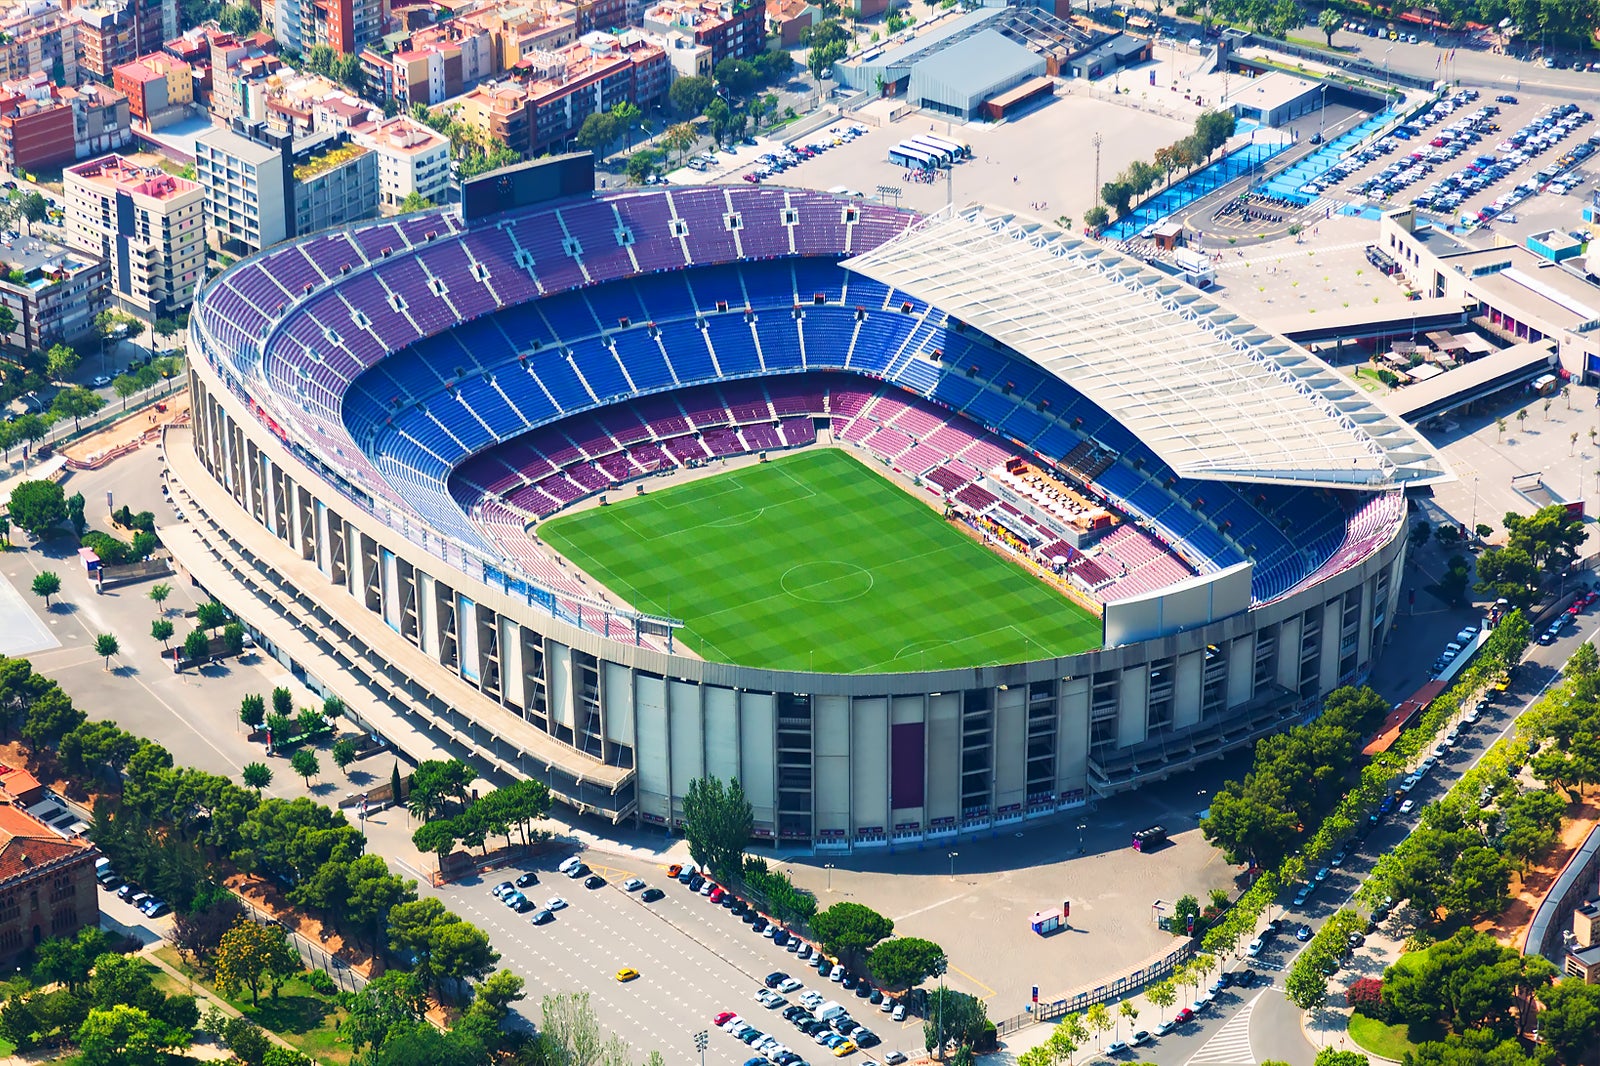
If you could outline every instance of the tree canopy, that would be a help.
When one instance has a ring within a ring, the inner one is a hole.
[[[873,947],[893,934],[894,922],[865,905],[847,901],[837,903],[818,913],[811,923],[812,931],[828,953],[844,960],[851,960],[858,965]]]
[[[743,870],[743,852],[753,834],[753,811],[738,779],[732,777],[725,783],[717,777],[701,777],[690,781],[683,803],[685,835],[694,861],[711,872],[720,882],[731,883]]]
[[[19,483],[12,490],[9,500],[9,512],[11,524],[38,539],[66,520],[67,514],[64,489],[54,481],[32,480]]]

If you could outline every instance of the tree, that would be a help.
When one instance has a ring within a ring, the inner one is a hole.
[[[1161,1018],[1165,1022],[1165,1011],[1171,1007],[1176,1001],[1176,990],[1170,978],[1149,986],[1145,991],[1146,998],[1161,1011]]]
[[[1309,965],[1293,966],[1285,981],[1285,991],[1290,1001],[1303,1010],[1315,1009],[1325,1002],[1327,995],[1327,980],[1318,967]]]
[[[198,626],[208,632],[212,631],[225,625],[230,619],[230,614],[225,606],[215,601],[206,601],[197,605],[196,612],[196,619]]]
[[[914,937],[902,937],[883,941],[873,948],[868,958],[869,971],[877,984],[886,990],[900,991],[917,985],[930,976],[937,976],[945,971],[947,960],[943,949],[931,941]]]
[[[647,148],[632,153],[627,160],[626,173],[629,180],[636,184],[642,184],[656,173],[662,160],[662,154],[659,150]]]
[[[215,958],[215,974],[218,988],[226,994],[233,995],[245,989],[250,991],[253,1005],[258,1005],[260,989],[264,983],[270,986],[302,969],[299,956],[290,945],[283,929],[277,926],[265,926],[241,917],[220,941]]]
[[[702,113],[715,95],[714,86],[710,78],[701,76],[679,77],[673,82],[669,91],[669,99],[675,109],[684,115],[693,116]]]
[[[397,761],[392,762],[390,781],[390,801],[393,806],[400,807],[402,796],[402,784]]]
[[[1274,775],[1249,773],[1241,787],[1231,781],[1212,797],[1201,826],[1203,834],[1209,842],[1221,848],[1230,863],[1269,863],[1286,853],[1298,833],[1299,817],[1288,804],[1288,796],[1280,781]]]
[[[99,634],[95,640],[95,652],[104,658],[104,668],[109,672],[109,659],[119,653],[119,641],[113,634]]]
[[[393,1032],[410,1030],[422,1019],[427,1006],[426,990],[414,974],[395,969],[387,971],[367,984],[362,990],[345,998],[346,1017],[340,1022],[339,1029],[357,1052],[366,1046],[382,1047]]]
[[[609,112],[596,112],[587,116],[575,138],[577,145],[591,152],[598,157],[603,157],[607,152],[608,146],[617,139],[619,133],[617,117]]]
[[[67,518],[64,491],[60,485],[50,481],[34,480],[21,482],[12,490],[9,501],[9,516],[12,523],[36,539],[41,538]]]
[[[1137,1019],[1140,1012],[1131,1000],[1125,999],[1118,1004],[1118,1014],[1119,1036],[1120,1038],[1120,1021],[1126,1019],[1130,1025],[1130,1034],[1132,1031],[1131,1026]]]
[[[368,1066],[486,1066],[490,1060],[484,1046],[474,1035],[455,1029],[442,1032],[431,1024],[421,1023],[406,1029],[397,1030],[381,1048],[374,1049],[363,1061]],[[275,1066],[269,1062],[264,1066]]]
[[[1084,212],[1084,221],[1085,225],[1097,231],[1104,227],[1110,220],[1110,215],[1106,208],[1100,205],[1093,205]]]
[[[726,784],[716,776],[691,779],[683,802],[685,823],[684,830],[694,862],[710,869],[719,882],[727,884],[737,877],[742,868],[743,851],[750,841],[753,830],[753,810],[737,778],[730,778]]]
[[[242,769],[241,778],[244,784],[253,789],[259,794],[271,783],[273,776],[272,770],[265,763],[254,761],[246,764]]]
[[[190,1034],[168,1025],[136,1007],[119,1004],[105,1009],[93,1009],[77,1031],[76,1038],[79,1050],[77,1061],[86,1066],[165,1066],[168,1051],[186,1048],[191,1040]]]
[[[1108,1006],[1103,1002],[1092,1004],[1085,1014],[1085,1023],[1094,1036],[1098,1051],[1103,1034],[1111,1029],[1114,1024]]]
[[[17,330],[17,320],[14,313],[8,307],[0,307],[0,344],[9,343],[9,338]]]
[[[67,694],[56,686],[43,692],[28,706],[25,719],[20,731],[23,738],[37,747],[44,748],[56,748],[64,735],[82,725],[87,716],[74,706]]]
[[[659,143],[669,154],[680,160],[693,148],[698,137],[692,124],[687,121],[670,125],[662,136]],[[681,78],[673,86],[674,90],[687,79]]]
[[[436,206],[432,200],[413,190],[402,200],[399,206],[399,213],[403,214],[430,209]]]
[[[320,767],[315,752],[308,748],[300,748],[293,753],[290,761],[291,767],[295,773],[303,778],[309,788],[309,779],[319,773]]]
[[[1305,20],[1304,12],[1294,0],[1278,0],[1268,20],[1270,30],[1276,36],[1285,37],[1292,31],[1302,26]]]
[[[64,381],[76,371],[81,361],[81,356],[71,347],[57,342],[46,352],[46,374],[51,381]]]
[[[171,595],[173,588],[170,583],[157,583],[150,588],[148,595],[151,600],[156,606],[160,615],[165,615],[166,611],[164,606],[165,602]]]
[[[47,609],[50,605],[50,598],[60,592],[61,582],[59,575],[51,571],[42,571],[33,578],[31,587],[33,592],[45,599]]]
[[[1540,997],[1544,1009],[1538,1014],[1538,1028],[1541,1041],[1555,1050],[1560,1060],[1569,1063],[1594,1062],[1600,1052],[1600,985],[1586,985],[1581,978],[1567,978],[1545,989]]]
[[[260,25],[260,17],[258,11],[248,3],[229,4],[221,10],[219,22],[223,29],[242,37],[254,34]]]
[[[634,104],[625,100],[612,106],[610,113],[616,122],[618,131],[623,136],[625,143],[625,150],[631,150],[631,142],[632,132],[642,115],[642,111]]]
[[[715,82],[723,87],[731,97],[742,98],[748,95],[756,86],[759,76],[754,66],[743,60],[729,56],[717,64],[713,72]]]
[[[184,657],[192,662],[201,662],[209,657],[210,640],[202,629],[195,629],[186,636],[183,646]]]
[[[113,390],[123,402],[122,407],[125,412],[127,405],[127,401],[135,394],[144,388],[134,376],[127,374],[119,374],[112,381]]]
[[[238,719],[253,730],[258,730],[261,726],[262,720],[266,720],[267,714],[267,700],[261,698],[261,694],[254,691],[238,702]]]
[[[58,392],[52,402],[51,411],[58,418],[72,418],[75,430],[81,427],[81,418],[93,414],[103,408],[106,403],[104,398],[82,386],[75,385]]]
[[[894,922],[861,903],[840,902],[817,914],[812,923],[812,931],[830,955],[853,961],[855,970],[874,946],[892,935]]]
[[[273,713],[285,716],[289,715],[293,710],[294,699],[291,690],[283,686],[276,686],[271,694],[271,703]]]
[[[75,493],[71,496],[66,498],[65,503],[69,520],[75,535],[81,539],[84,535],[87,525],[85,514],[85,507],[86,501],[81,493]]]
[[[720,97],[715,97],[707,106],[705,110],[705,116],[711,127],[713,139],[720,145],[733,119],[733,113],[728,103]]]
[[[1186,894],[1177,900],[1173,908],[1172,924],[1175,932],[1181,933],[1190,929],[1198,920],[1201,914],[1201,907],[1197,898],[1191,894]]]
[[[269,1050],[274,1046],[262,1028],[244,1017],[226,1019],[221,1034],[223,1045],[247,1066],[262,1066]]]
[[[923,1024],[925,1047],[931,1051],[954,1039],[958,1046],[973,1047],[979,1042],[988,1023],[987,1015],[981,1001],[968,994],[941,987],[930,992],[927,998],[925,1019]]]
[[[1336,8],[1329,7],[1323,9],[1318,18],[1318,27],[1325,33],[1328,46],[1332,47],[1332,35],[1342,27],[1342,15]]]
[[[331,756],[338,769],[348,777],[348,767],[357,758],[357,746],[355,740],[351,737],[342,737],[332,746]]]
[[[225,650],[230,654],[235,655],[241,654],[245,646],[245,638],[246,634],[243,625],[235,621],[224,626],[222,637]]]

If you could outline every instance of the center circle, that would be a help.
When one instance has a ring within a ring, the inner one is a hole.
[[[801,601],[822,604],[836,604],[860,598],[870,591],[875,581],[871,572],[853,563],[833,560],[823,560],[795,565],[784,572],[780,580],[783,591]]]

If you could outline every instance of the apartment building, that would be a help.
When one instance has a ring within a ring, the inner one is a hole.
[[[210,247],[236,254],[253,253],[287,238],[373,216],[378,212],[378,155],[340,131],[298,137],[268,129],[265,123],[236,121],[228,128],[213,127],[196,138],[196,173],[206,204],[206,238]]]
[[[67,239],[74,246],[97,255],[110,264],[111,297],[124,307],[151,318],[171,316],[188,306],[202,274],[206,249],[204,238],[204,193],[199,183],[167,174],[158,168],[140,167],[115,154],[66,168],[64,175]]]
[[[642,15],[643,29],[667,38],[680,37],[710,48],[712,67],[728,58],[750,59],[764,50],[766,34],[764,0],[662,0],[645,9]]]
[[[156,130],[186,118],[194,99],[194,73],[187,63],[163,51],[143,56],[130,63],[119,66],[114,71],[113,86],[128,97],[130,116],[148,130]]]
[[[0,303],[12,311],[17,328],[3,339],[13,346],[43,350],[59,342],[72,342],[92,333],[94,317],[107,308],[109,297],[109,268],[104,259],[28,236],[0,249]]]
[[[272,8],[271,23],[274,35],[287,47],[302,54],[314,46],[323,44],[341,54],[357,54],[365,44],[381,35],[385,4],[380,0],[279,0]]]
[[[563,150],[588,116],[625,101],[644,108],[663,100],[671,79],[671,67],[663,48],[637,32],[620,34],[589,33],[576,43],[553,52],[529,52],[521,62],[528,78],[480,87],[456,100],[458,118],[524,155]]]
[[[406,34],[395,35],[370,42],[360,55],[370,93],[378,99],[397,102],[403,109],[416,102],[433,105],[472,88],[500,71],[499,54],[492,30],[464,17]]]
[[[377,158],[378,176],[378,209],[385,214],[395,213],[406,198],[415,193],[437,204],[447,199],[450,182],[450,140],[418,121],[405,116],[398,116],[389,120],[364,124],[351,129],[352,140],[370,149]]]
[[[178,35],[177,0],[94,0],[90,5],[69,5],[69,15],[77,24],[77,42],[80,65],[87,75],[109,83],[117,67],[132,61],[137,57],[161,50],[164,42]]]
[[[59,0],[21,0],[0,10],[0,79],[18,78],[37,72],[46,72],[61,85],[75,85],[78,78],[78,61],[77,22],[66,15]]]
[[[130,105],[127,96],[113,88],[93,82],[88,82],[77,88],[60,88],[57,96],[68,105],[73,115],[75,158],[80,159],[125,148],[133,139]]]
[[[210,43],[212,88],[210,107],[213,117],[224,125],[239,119],[260,119],[263,114],[251,114],[248,103],[254,86],[265,81],[279,71],[287,69],[277,54],[277,40],[259,34],[251,38],[237,39],[233,35],[220,33],[213,36]]]

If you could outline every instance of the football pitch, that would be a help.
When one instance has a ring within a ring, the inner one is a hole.
[[[816,448],[548,522],[538,529],[542,538],[639,610],[683,619],[677,639],[708,660],[762,668],[856,673],[947,668],[1016,662],[1079,653],[1100,646],[1102,624],[1090,612],[947,524],[935,511],[835,448]]]

